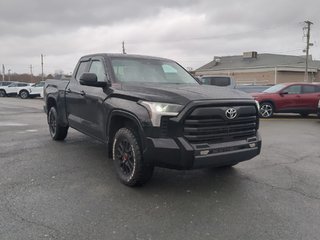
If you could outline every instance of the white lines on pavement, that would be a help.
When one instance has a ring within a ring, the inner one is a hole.
[[[26,130],[26,132],[38,132],[38,130],[34,129],[30,129]]]
[[[0,127],[6,126],[4,127],[11,126],[26,126],[29,124],[19,123],[5,122],[0,122]]]

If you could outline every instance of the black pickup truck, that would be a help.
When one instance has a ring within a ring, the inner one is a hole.
[[[258,105],[249,95],[238,90],[202,85],[175,61],[161,58],[122,54],[96,54],[85,56],[80,59],[75,69],[71,80],[46,80],[44,94],[45,108],[51,137],[55,140],[65,140],[69,126],[106,144],[110,157],[112,157],[117,175],[123,183],[129,186],[135,186],[143,184],[151,178],[155,166],[177,169],[188,169],[232,166],[242,161],[249,160],[260,153],[261,141],[258,131],[259,126]]]

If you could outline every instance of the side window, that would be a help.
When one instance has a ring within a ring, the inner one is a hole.
[[[284,89],[283,92],[288,92],[288,94],[300,94],[301,92],[301,86],[299,85],[294,85],[290,86]]]
[[[97,60],[93,61],[92,61],[89,71],[91,73],[95,73],[97,76],[99,82],[107,81],[106,80],[106,76],[104,66],[102,62]]]
[[[313,93],[317,92],[317,86],[309,85],[304,85],[303,88],[303,93]]]
[[[86,70],[86,66],[87,68],[88,61],[84,61],[86,62],[80,62],[79,66],[77,70],[76,77],[76,78],[79,82],[81,74],[85,72]]]

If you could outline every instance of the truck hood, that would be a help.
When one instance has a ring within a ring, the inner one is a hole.
[[[155,102],[161,102],[174,103],[184,105],[191,101],[200,100],[206,100],[237,99],[244,99],[251,100],[252,98],[251,96],[241,91],[224,87],[220,87],[208,85],[204,85],[170,84],[143,84],[137,85],[127,84],[122,84],[118,89],[120,95],[122,90],[124,95],[133,97],[142,100],[150,101]]]

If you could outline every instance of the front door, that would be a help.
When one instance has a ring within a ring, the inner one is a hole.
[[[282,111],[289,111],[296,110],[300,108],[301,104],[300,97],[301,99],[301,85],[297,85],[292,85],[286,88],[285,88],[280,92],[284,93],[280,95],[279,106],[279,110]]]

